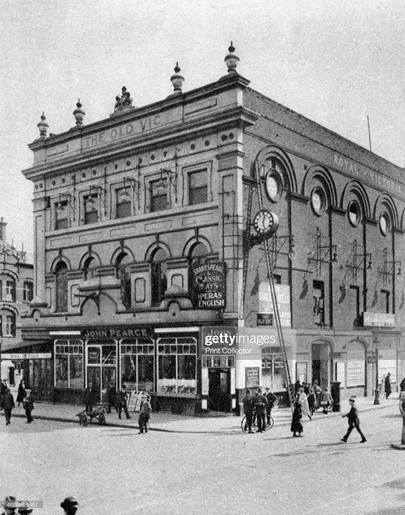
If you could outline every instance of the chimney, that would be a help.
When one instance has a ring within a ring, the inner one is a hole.
[[[7,223],[3,221],[3,217],[1,217],[0,222],[0,241],[6,242],[6,227]]]

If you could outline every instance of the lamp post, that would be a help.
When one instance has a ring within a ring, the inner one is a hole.
[[[378,367],[379,361],[378,348],[378,344],[379,342],[377,338],[375,338],[376,350],[375,349],[376,361],[376,377],[375,392],[374,405],[379,405],[380,403],[380,399],[379,380],[379,372]]]

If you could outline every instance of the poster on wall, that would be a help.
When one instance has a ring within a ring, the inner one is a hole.
[[[226,262],[210,262],[203,264],[199,264],[192,268],[193,300],[194,306],[200,309],[211,309],[226,308]]]
[[[397,361],[396,349],[383,349],[379,351],[378,370],[379,380],[380,383],[387,375],[389,372],[391,375],[391,383],[395,382],[397,381],[396,372],[396,365]]]
[[[352,359],[347,362],[347,387],[354,386],[365,386],[365,360],[356,360]]]
[[[297,362],[296,365],[296,379],[300,381],[301,383],[303,382],[307,382],[307,362]]]
[[[268,282],[261,282],[259,288],[259,298],[258,321],[265,322],[260,325],[270,325],[268,320],[274,320],[274,309],[270,290],[270,286]],[[281,324],[284,327],[291,327],[291,318],[290,295],[290,285],[274,284]],[[259,317],[259,315],[272,315],[272,317]]]
[[[345,363],[343,362],[336,362],[335,365],[335,380],[341,383],[340,387],[345,387]]]
[[[245,388],[255,388],[260,386],[260,378],[259,367],[247,367],[245,370]]]

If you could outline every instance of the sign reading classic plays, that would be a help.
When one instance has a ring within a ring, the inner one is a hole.
[[[203,309],[213,309],[224,308],[226,305],[226,266],[224,262],[211,262],[203,264],[198,264],[192,268],[193,284],[193,302],[195,307]]]
[[[87,339],[100,339],[123,338],[129,338],[148,337],[152,336],[152,328],[136,327],[124,327],[89,328],[85,329],[81,331],[82,338]]]

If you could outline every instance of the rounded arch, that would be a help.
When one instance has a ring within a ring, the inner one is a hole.
[[[308,197],[310,196],[310,193],[316,182],[322,183],[320,184],[325,188],[329,203],[332,205],[337,207],[337,193],[335,183],[330,172],[324,167],[316,165],[309,168],[306,173],[302,185],[302,194]]]
[[[155,242],[151,245],[150,245],[145,254],[145,261],[151,261],[154,254],[159,248],[163,249],[166,253],[169,259],[173,256],[171,256],[170,248],[164,243],[159,241],[160,242]]]
[[[88,268],[88,264],[94,259],[95,261],[95,265],[97,266],[101,266],[101,260],[99,255],[93,251],[87,251],[82,257],[79,264],[79,270],[82,270]]]
[[[278,159],[282,163],[285,173],[283,177],[283,185],[288,191],[297,192],[297,182],[296,177],[292,163],[289,157],[285,151],[278,147],[270,145],[261,149],[252,163],[251,172],[251,176],[255,179],[256,170],[259,170],[262,175],[262,167],[273,158]]]
[[[361,349],[367,349],[369,345],[365,339],[361,337],[356,337],[358,338],[351,339],[346,342],[342,347],[343,350],[347,350],[350,345],[353,344],[353,346],[356,346],[357,343],[359,347],[360,345],[361,347]]]
[[[71,264],[69,260],[63,256],[57,256],[59,257],[55,258],[51,265],[51,271],[52,273],[56,273],[57,269],[60,269],[62,263],[65,265],[68,271],[71,270]]]
[[[84,311],[84,309],[91,300],[95,305],[97,309],[99,315],[101,314],[101,310],[100,307],[102,303],[102,298],[104,297],[113,305],[115,309],[114,313],[109,313],[109,315],[113,315],[116,314],[117,310],[117,303],[111,295],[105,292],[101,291],[97,296],[90,295],[85,298],[82,303],[80,307],[80,312],[83,317]]]
[[[197,243],[201,243],[205,245],[207,248],[208,254],[212,254],[213,250],[211,245],[208,239],[202,236],[197,236],[199,237],[193,237],[188,240],[185,245],[183,249],[183,254],[182,252],[183,257],[189,257],[190,253],[193,248]]]
[[[330,338],[326,336],[319,336],[319,337],[312,338],[314,339],[308,341],[306,345],[306,350],[309,351],[311,350],[311,346],[314,344],[329,344],[330,347],[332,351],[334,350],[335,346],[333,339]]]
[[[110,264],[114,266],[121,264],[121,263],[124,259],[129,262],[135,262],[135,258],[133,252],[127,247],[120,247],[116,249],[112,255],[111,259]],[[128,259],[125,258],[128,257]]]
[[[380,210],[386,210],[389,214],[393,223],[393,227],[398,228],[399,226],[399,218],[397,209],[395,204],[392,198],[386,193],[382,193],[384,194],[379,195],[374,205],[373,215],[374,219],[378,219],[378,215]]]
[[[347,183],[344,188],[341,196],[340,203],[340,208],[347,210],[350,200],[350,194],[354,194],[357,198],[363,211],[364,217],[371,218],[371,210],[370,201],[366,191],[363,185],[359,181],[352,180]]]
[[[3,276],[1,277],[7,276],[11,278],[16,281],[20,280],[19,279],[19,274],[16,272],[12,270],[6,269],[2,270],[1,269],[0,276]]]
[[[403,229],[405,228],[405,207],[403,211],[402,210],[401,220],[401,224],[400,228]]]
[[[14,316],[19,317],[19,311],[13,305],[5,304],[0,307],[0,312],[4,314],[4,313],[9,312],[13,313]]]

